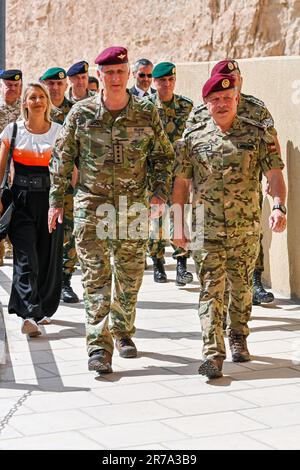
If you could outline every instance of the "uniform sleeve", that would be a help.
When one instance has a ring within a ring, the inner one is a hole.
[[[280,156],[277,151],[275,141],[273,135],[267,130],[263,133],[260,148],[260,163],[262,171],[265,175],[269,171],[273,169],[284,169],[284,164]]]
[[[274,120],[271,114],[268,109],[264,106],[262,108],[260,119],[261,124],[265,127],[264,128],[268,130],[270,134],[275,135],[277,135],[277,132],[274,126]]]
[[[187,179],[192,179],[193,175],[193,166],[191,162],[188,141],[183,134],[183,137],[176,142],[176,148],[175,146],[176,156],[174,168],[174,177],[177,177]]]
[[[167,202],[170,193],[172,177],[172,171],[175,155],[173,147],[168,138],[163,128],[157,109],[153,105],[152,114],[152,126],[154,133],[151,150],[148,159],[149,184],[152,194]]]
[[[78,143],[76,139],[77,115],[75,109],[70,111],[68,116],[58,135],[53,149],[49,167],[51,182],[49,201],[50,207],[55,208],[63,208],[64,194],[69,184],[74,166],[74,161],[78,154]]]

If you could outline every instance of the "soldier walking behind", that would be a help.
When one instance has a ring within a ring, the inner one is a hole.
[[[63,259],[62,287],[61,294],[61,300],[67,303],[78,303],[79,299],[77,295],[73,290],[71,284],[72,275],[76,270],[77,257],[75,245],[75,239],[73,233],[74,226],[73,219],[73,196],[78,174],[77,169],[78,162],[76,161],[70,183],[66,190],[64,200],[64,236]],[[52,121],[63,124],[74,103],[65,97],[67,86],[66,72],[63,68],[57,67],[52,67],[43,74],[40,79],[46,86],[49,91],[52,103],[51,113],[50,116]]]

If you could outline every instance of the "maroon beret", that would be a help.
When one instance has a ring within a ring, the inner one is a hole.
[[[95,60],[95,63],[99,65],[108,65],[121,64],[128,63],[128,56],[127,49],[123,47],[119,46],[113,46],[106,49],[99,54]]]
[[[211,76],[212,76],[218,73],[229,74],[235,71],[236,70],[240,72],[240,70],[238,64],[235,60],[227,59],[228,60],[223,60],[218,62],[213,68],[211,72]]]
[[[220,74],[218,74],[214,75],[209,78],[204,85],[202,89],[202,95],[203,99],[207,97],[210,93],[219,91],[223,91],[234,88],[235,86],[235,77],[231,75],[218,73]]]

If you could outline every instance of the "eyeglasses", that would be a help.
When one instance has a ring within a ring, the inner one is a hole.
[[[141,78],[145,78],[147,75],[147,78],[152,78],[152,73],[147,74],[143,73],[138,73],[139,77]]]

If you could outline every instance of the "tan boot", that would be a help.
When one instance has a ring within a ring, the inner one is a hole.
[[[5,253],[4,257],[7,259],[9,259],[13,258],[13,250],[12,245],[8,237],[6,237],[6,239],[4,241],[4,245]]]
[[[231,330],[228,337],[229,339],[229,344],[232,356],[232,361],[235,362],[246,362],[251,360],[249,352],[247,346],[246,336],[238,333]]]
[[[212,359],[207,359],[203,361],[198,370],[199,375],[204,375],[208,377],[210,379],[219,378],[223,376],[222,370],[223,362],[223,357],[219,356]]]

